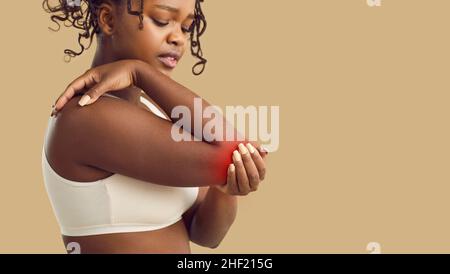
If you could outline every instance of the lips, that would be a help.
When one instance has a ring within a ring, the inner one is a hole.
[[[158,59],[166,66],[171,69],[175,68],[178,62],[178,60],[172,57],[167,57],[159,56]]]
[[[158,56],[158,59],[167,67],[171,69],[175,68],[180,58],[180,54],[176,52],[167,52],[169,53],[165,53]]]

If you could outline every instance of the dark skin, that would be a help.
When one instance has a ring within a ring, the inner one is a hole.
[[[183,214],[183,219],[168,227],[153,231],[72,237],[62,235],[65,245],[71,242],[79,242],[82,253],[190,253],[190,241],[206,247],[214,248],[219,245],[236,217],[237,207],[237,195],[244,195],[257,190],[260,181],[264,179],[265,165],[258,151],[259,144],[251,142],[257,148],[252,154],[250,145],[246,151],[239,150],[240,160],[230,157],[239,142],[234,141],[198,142],[174,142],[170,136],[170,129],[174,121],[167,115],[175,105],[185,105],[193,110],[192,99],[199,96],[169,78],[172,69],[164,65],[156,56],[172,49],[184,54],[188,43],[188,35],[182,32],[193,22],[189,15],[193,13],[195,0],[146,0],[144,4],[144,30],[137,30],[138,19],[112,3],[104,2],[99,11],[99,25],[102,31],[98,39],[98,48],[90,70],[73,82],[59,98],[57,104],[58,114],[45,150],[49,162],[56,172],[67,179],[82,182],[96,181],[118,173],[152,183],[173,186],[199,186],[199,195],[191,208]],[[165,114],[167,121],[155,116],[139,100],[141,95],[154,104]],[[95,103],[81,108],[77,103],[84,92],[95,98]],[[225,172],[218,176],[218,162],[211,159],[229,159],[229,163],[225,163]],[[178,12],[169,12],[154,5],[165,5],[177,8]],[[170,22],[165,28],[156,24],[152,18]],[[103,90],[91,91],[96,83],[106,83]],[[102,96],[105,92],[119,97],[124,100]],[[203,100],[204,107],[210,105]]]

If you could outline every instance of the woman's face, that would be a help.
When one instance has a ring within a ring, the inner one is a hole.
[[[143,28],[139,30],[139,17],[128,13],[126,5],[126,1],[121,9],[116,9],[115,17],[119,20],[114,20],[114,30],[108,39],[112,53],[116,59],[139,59],[155,67],[163,73],[169,76],[178,62],[184,54],[189,44],[190,33],[188,32],[194,21],[194,12],[196,0],[144,0],[143,19]],[[132,11],[139,11],[139,1],[132,1]],[[167,55],[176,54],[175,59]]]

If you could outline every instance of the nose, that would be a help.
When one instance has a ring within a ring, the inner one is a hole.
[[[172,44],[179,47],[183,47],[185,43],[185,37],[180,26],[179,27],[176,23],[173,29],[169,34],[167,39],[169,44]]]

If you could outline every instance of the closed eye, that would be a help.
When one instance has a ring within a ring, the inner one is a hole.
[[[166,26],[170,23],[166,22],[162,22],[153,18],[152,19],[152,20],[157,26],[162,27]],[[194,27],[194,23],[188,28],[182,28],[182,31],[185,33],[190,33],[192,32]]]
[[[153,22],[158,26],[162,27],[168,25],[168,22],[162,22],[157,20],[153,18],[152,17]]]

